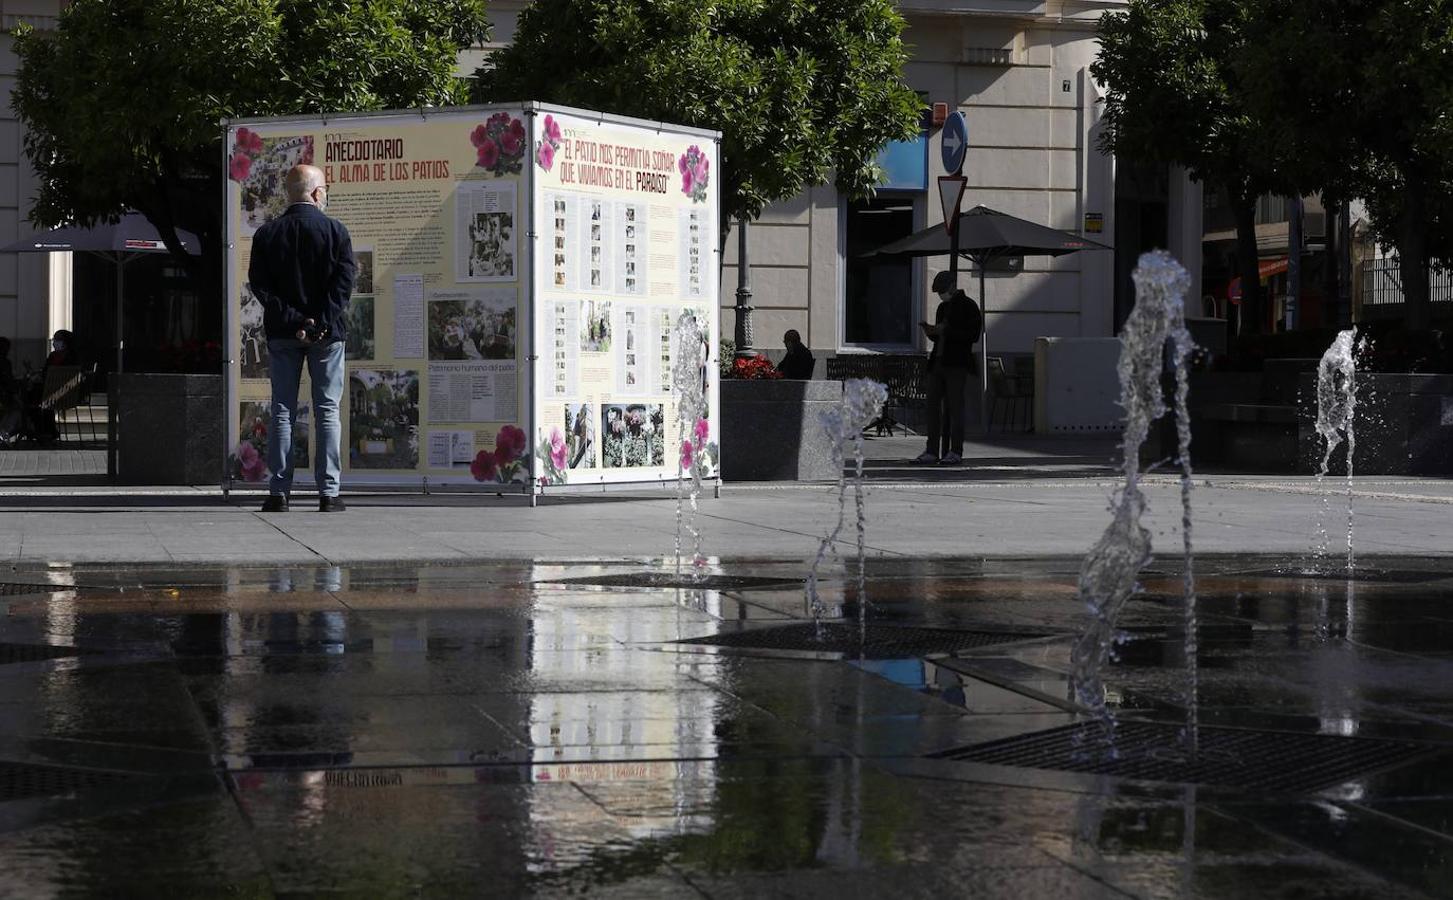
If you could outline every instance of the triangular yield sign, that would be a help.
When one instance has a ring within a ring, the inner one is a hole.
[[[938,177],[938,185],[946,230],[951,233],[955,230],[958,216],[966,186],[966,176],[959,176],[947,175]]]

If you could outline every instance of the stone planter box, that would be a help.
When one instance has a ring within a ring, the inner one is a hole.
[[[1453,475],[1453,375],[1357,373],[1357,392],[1354,428],[1355,438],[1354,473],[1372,475]],[[1301,378],[1298,410],[1299,470],[1315,474],[1326,446],[1315,430],[1316,406],[1315,375],[1307,374]],[[1334,474],[1346,474],[1344,445],[1335,450],[1330,469]]]
[[[219,484],[222,476],[223,412],[223,388],[221,375],[123,373],[117,376],[112,398],[117,411],[116,436],[116,477],[122,484],[169,485]]]
[[[842,383],[837,381],[769,380],[746,380],[724,379],[720,382],[722,478],[727,481],[778,480],[812,481],[837,479],[840,473],[832,461],[828,438],[820,423],[819,415],[841,403]]]

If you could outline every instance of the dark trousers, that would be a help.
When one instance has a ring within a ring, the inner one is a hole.
[[[928,374],[926,395],[927,417],[927,452],[941,457],[949,452],[962,456],[964,441],[964,402],[965,388],[968,371],[967,367],[947,366],[937,363]]]

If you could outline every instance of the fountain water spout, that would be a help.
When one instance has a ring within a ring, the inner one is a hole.
[[[1189,526],[1190,469],[1189,452],[1190,433],[1185,408],[1188,387],[1187,366],[1193,344],[1185,327],[1184,300],[1190,283],[1186,271],[1164,250],[1143,254],[1133,274],[1138,300],[1124,327],[1118,372],[1126,418],[1122,447],[1125,482],[1113,501],[1111,522],[1088,555],[1079,576],[1079,596],[1088,608],[1092,622],[1072,649],[1072,684],[1076,700],[1101,723],[1100,737],[1104,747],[1113,750],[1114,717],[1107,705],[1101,672],[1117,636],[1115,625],[1124,603],[1136,590],[1139,571],[1151,557],[1150,532],[1140,523],[1147,504],[1141,488],[1140,453],[1152,423],[1166,412],[1162,382],[1167,344],[1177,377],[1176,400],[1183,504],[1188,670],[1189,729],[1192,741],[1195,734],[1195,616],[1194,583],[1191,574]]]

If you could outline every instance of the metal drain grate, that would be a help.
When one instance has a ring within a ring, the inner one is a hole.
[[[76,590],[78,586],[68,585],[0,582],[0,596],[13,596],[48,593],[53,593]]]
[[[711,574],[697,579],[688,574],[677,575],[669,572],[638,572],[634,573],[608,574],[553,580],[546,583],[620,587],[686,589],[707,590],[734,590],[798,585],[802,580],[790,577],[777,577]]]
[[[143,776],[126,773],[94,770],[6,761],[0,761],[0,802],[13,801],[27,798],[60,796],[102,785],[129,781]]]
[[[676,643],[713,645],[732,648],[822,652],[832,652],[875,659],[899,659],[951,653],[988,646],[1050,636],[1048,633],[1008,632],[973,630],[956,630],[878,625],[868,625],[864,639],[857,624],[823,623],[820,641],[813,623],[805,622],[782,626],[725,633],[683,640]]]
[[[936,753],[933,757],[1025,768],[1055,770],[1151,781],[1213,785],[1282,794],[1297,794],[1310,792],[1443,751],[1427,745],[1400,741],[1203,726],[1199,730],[1198,753],[1192,759],[1181,750],[1181,725],[1122,720],[1115,728],[1115,759],[1093,749],[1098,724],[1081,723]],[[1084,745],[1077,746],[1077,736],[1084,736]]]
[[[18,663],[35,662],[61,658],[76,657],[91,652],[77,647],[45,644],[25,644],[0,642],[0,665]]]

